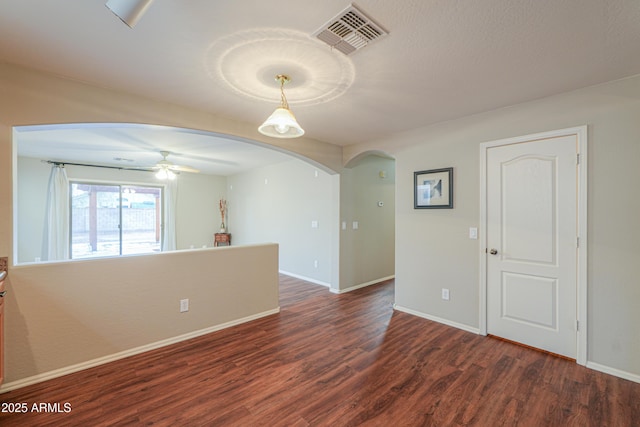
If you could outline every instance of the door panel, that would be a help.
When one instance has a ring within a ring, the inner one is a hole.
[[[501,314],[502,318],[524,323],[536,327],[544,327],[557,330],[557,280],[550,278],[504,272],[502,278],[502,291]]]
[[[577,167],[576,163],[577,139],[575,135],[570,135],[492,147],[487,150],[487,243],[490,250],[487,260],[487,332],[492,334],[569,357],[576,358],[577,247]]]
[[[555,202],[556,198],[555,175],[556,166],[554,158],[542,158],[522,157],[503,164],[501,181],[502,187],[502,245],[504,259],[534,263],[556,264],[556,248],[555,244],[556,226],[556,210]]]

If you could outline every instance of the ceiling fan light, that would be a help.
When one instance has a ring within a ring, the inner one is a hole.
[[[156,178],[160,180],[164,180],[168,179],[168,174],[166,169],[162,168],[160,169],[159,169],[155,175]]]
[[[267,136],[279,138],[294,138],[302,136],[305,132],[297,122],[294,115],[289,109],[282,107],[278,107],[258,129],[260,133]]]
[[[127,25],[131,28],[135,26],[153,0],[108,0],[105,5]]]
[[[176,179],[176,175],[173,171],[169,170],[166,170],[167,179],[170,180],[174,180]]]

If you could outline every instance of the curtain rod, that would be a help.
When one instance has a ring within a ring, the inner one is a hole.
[[[47,160],[42,160],[42,162],[54,165],[63,167],[66,165],[79,166],[88,167],[103,168],[123,170],[127,170],[147,172],[153,172],[153,170],[141,168],[137,168],[117,166],[98,165],[68,162],[63,162]]]

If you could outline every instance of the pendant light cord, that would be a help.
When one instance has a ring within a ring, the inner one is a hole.
[[[288,80],[285,76],[279,76],[279,78],[281,85],[281,103],[282,107],[288,110],[289,110],[289,106],[283,89],[284,85]]]

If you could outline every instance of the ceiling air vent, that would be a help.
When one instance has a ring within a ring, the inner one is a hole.
[[[329,21],[318,30],[313,35],[333,48],[338,50],[346,55],[348,55],[366,46],[370,43],[388,34],[384,29],[352,4],[337,16]]]

